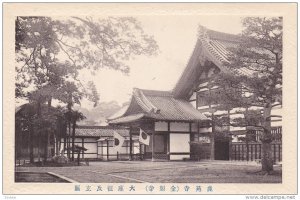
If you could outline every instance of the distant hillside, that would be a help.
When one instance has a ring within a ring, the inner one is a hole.
[[[78,125],[106,125],[106,119],[113,114],[118,111],[121,107],[116,101],[112,101],[110,102],[100,102],[98,106],[89,110],[85,108],[82,108],[78,106],[75,106],[74,109],[78,110],[83,113],[86,118],[86,119],[79,122]]]

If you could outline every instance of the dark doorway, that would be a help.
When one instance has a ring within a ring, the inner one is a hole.
[[[229,141],[223,140],[216,140],[215,143],[215,160],[229,160]]]

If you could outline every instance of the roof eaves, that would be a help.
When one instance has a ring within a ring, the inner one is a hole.
[[[142,113],[138,113],[140,114],[130,115],[122,117],[109,121],[109,124],[120,124],[134,122],[144,117],[146,115]]]

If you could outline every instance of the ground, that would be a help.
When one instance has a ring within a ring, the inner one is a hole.
[[[273,175],[262,175],[256,172],[260,171],[261,166],[256,164],[250,164],[245,162],[241,163],[237,162],[204,162],[162,162],[140,161],[116,161],[112,162],[90,162],[88,166],[56,167],[17,167],[16,172],[49,172],[60,177],[66,178],[70,181],[84,183],[155,183],[282,183],[281,166],[275,166]]]

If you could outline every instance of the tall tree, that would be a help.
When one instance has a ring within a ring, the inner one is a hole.
[[[70,113],[74,104],[80,104],[81,99],[85,97],[94,102],[96,106],[99,100],[99,96],[93,82],[84,83],[78,77],[81,70],[86,69],[93,71],[102,68],[108,68],[120,71],[126,74],[129,73],[129,66],[124,62],[138,55],[156,55],[158,47],[152,36],[145,34],[140,24],[136,19],[129,17],[109,17],[102,19],[84,18],[74,17],[63,19],[53,19],[49,17],[17,17],[15,23],[15,28],[16,32],[15,36],[16,68],[16,98],[25,98],[35,102],[38,108],[47,101],[49,108],[53,98],[67,104]],[[37,115],[41,118],[41,111],[37,108]]]
[[[228,59],[224,64],[225,69],[219,73],[215,74],[210,84],[211,88],[218,88],[213,90],[207,99],[217,105],[214,109],[230,110],[233,108],[241,108],[241,112],[245,117],[239,118],[227,120],[225,116],[219,122],[224,125],[239,126],[255,126],[260,128],[263,132],[260,139],[262,143],[262,171],[269,172],[273,170],[273,163],[271,147],[272,138],[271,131],[271,118],[281,118],[281,116],[271,114],[272,107],[277,106],[282,104],[282,18],[278,17],[270,18],[248,17],[243,19],[243,25],[245,28],[241,35],[239,45],[235,48],[230,49],[231,53],[228,57]],[[249,114],[250,108],[256,108],[259,112]]]
[[[17,73],[16,80],[16,94],[18,98],[26,94],[26,87],[30,86],[39,87],[47,85],[52,86],[56,89],[66,81],[70,81],[77,82],[78,87],[83,85],[78,79],[78,75],[81,69],[87,69],[96,70],[102,68],[107,68],[129,73],[129,66],[124,62],[138,55],[156,55],[158,47],[153,37],[145,34],[140,24],[136,19],[129,17],[110,17],[103,19],[82,18],[74,17],[66,19],[54,19],[47,17],[17,17],[16,22],[15,48],[17,61],[16,69]]]

